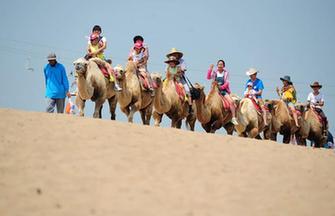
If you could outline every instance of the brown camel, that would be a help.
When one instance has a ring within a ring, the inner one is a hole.
[[[271,139],[275,141],[277,141],[277,133],[279,133],[283,135],[283,143],[289,143],[291,139],[291,137],[298,129],[295,125],[294,119],[293,118],[290,114],[289,110],[286,104],[283,100],[270,100],[266,102],[266,104],[270,109],[271,115],[272,113],[271,135]],[[301,117],[298,117],[298,120],[301,121]]]
[[[153,72],[152,76],[155,92],[155,97],[153,102],[154,108],[153,117],[155,120],[155,126],[160,126],[161,121],[164,113],[171,119],[171,127],[176,128],[181,128],[183,118],[186,118],[186,127],[192,131],[194,131],[195,124],[196,120],[195,112],[196,108],[194,102],[192,107],[193,113],[189,113],[189,106],[186,100],[181,100],[176,92],[176,88],[174,80],[167,74],[166,79],[163,84],[161,75]]]
[[[323,146],[327,141],[327,134],[325,134],[324,131],[327,133],[328,129],[324,127],[322,123],[320,121],[317,113],[311,108],[306,109],[306,107],[304,106],[300,106],[301,111],[303,112],[301,120],[299,122],[300,126],[299,130],[295,133],[298,145],[306,145],[306,139],[307,139],[314,142],[314,146],[317,147],[323,147]]]
[[[267,126],[265,125],[263,119],[263,114],[258,111],[255,106],[251,98],[243,98],[243,99],[239,101],[237,112],[238,125],[234,126],[239,136],[253,138],[261,139],[260,134],[262,132],[264,132],[264,139],[268,139],[270,138],[271,126],[272,117],[269,111],[266,114],[267,122],[270,124]]]
[[[195,100],[196,108],[197,110],[196,115],[197,119],[201,124],[204,129],[207,133],[213,133],[222,127],[224,127],[229,135],[232,135],[234,130],[234,125],[230,122],[232,117],[231,112],[226,110],[223,105],[223,103],[218,90],[217,83],[215,80],[212,84],[212,86],[207,98],[204,92],[204,87],[197,83],[195,84],[195,88],[200,91],[200,98]]]
[[[153,96],[151,96],[151,92],[144,90],[142,90],[140,82],[136,74],[137,67],[135,62],[128,61],[125,71],[116,71],[116,76],[120,77],[119,82],[123,89],[119,92],[117,92],[119,105],[122,112],[125,113],[128,119],[128,122],[133,122],[133,117],[135,112],[140,111],[142,121],[144,125],[149,125],[152,113],[152,106]]]
[[[117,101],[116,95],[112,83],[107,80],[104,76],[98,66],[98,65],[108,67],[108,63],[98,58],[93,58],[89,60],[85,60],[84,58],[79,58],[74,62],[75,72],[77,76],[78,94],[75,102],[79,110],[79,115],[84,117],[84,112],[85,104],[86,100],[91,100],[95,103],[95,107],[93,117],[96,118],[101,118],[101,112],[102,106],[106,99],[108,99],[111,116],[111,120],[115,120],[115,112]]]

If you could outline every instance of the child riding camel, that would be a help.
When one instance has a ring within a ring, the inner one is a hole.
[[[128,57],[128,60],[131,61],[135,62],[137,65],[138,71],[141,72],[145,73],[148,80],[148,87],[151,92],[153,92],[153,87],[152,80],[150,74],[147,69],[147,64],[149,57],[149,52],[148,47],[144,42],[143,36],[138,35],[133,38],[134,45],[130,50]]]
[[[281,98],[287,105],[288,107],[292,112],[296,127],[300,127],[298,121],[297,113],[295,107],[296,102],[297,100],[296,95],[296,91],[290,78],[290,76],[285,76],[279,79],[283,82],[283,88],[282,86],[281,91],[277,86],[276,90],[278,94]]]
[[[247,98],[253,99],[258,105],[259,103],[256,97],[256,92],[253,88],[253,84],[252,82],[248,82],[247,84],[247,88],[244,93],[244,96]]]

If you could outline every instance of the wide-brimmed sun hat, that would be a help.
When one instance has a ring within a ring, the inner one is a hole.
[[[56,54],[54,53],[50,53],[47,57],[48,62],[49,61],[54,60],[56,60]]]
[[[285,76],[280,78],[280,80],[285,81],[286,81],[290,84],[292,84],[292,82],[290,78],[290,76],[286,76],[288,75]]]
[[[178,59],[180,59],[183,55],[183,53],[182,52],[177,50],[176,48],[172,48],[168,54],[167,53],[166,57],[172,56],[170,55],[177,54],[178,55]]]
[[[166,59],[165,63],[175,62],[177,66],[179,63],[180,63],[178,59],[174,56],[169,56],[167,60]]]
[[[312,82],[314,83],[309,86],[312,88],[317,87],[318,88],[322,88],[322,84],[321,86],[318,81],[314,81],[316,82]]]
[[[250,76],[259,72],[257,69],[253,68],[249,68],[246,72],[246,75],[249,76]]]

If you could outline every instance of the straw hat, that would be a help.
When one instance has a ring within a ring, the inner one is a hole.
[[[246,75],[249,76],[250,76],[259,72],[257,69],[253,68],[249,68],[246,72]]]
[[[50,53],[47,57],[48,62],[49,61],[52,60],[56,60],[56,54],[54,53]]]
[[[166,57],[170,58],[168,57],[174,54],[177,54],[178,55],[178,59],[180,59],[183,55],[183,53],[182,52],[177,50],[176,48],[172,48],[168,54],[167,53]]]
[[[315,81],[314,83],[310,85],[311,88],[318,87],[318,88],[322,88],[322,84],[321,86],[318,81]]]
[[[166,59],[165,63],[175,62],[177,66],[179,64],[179,60],[174,56],[169,56],[167,60]]]
[[[290,76],[285,76],[281,78],[280,79],[280,80],[285,81],[286,81],[290,84],[293,84],[290,78]]]

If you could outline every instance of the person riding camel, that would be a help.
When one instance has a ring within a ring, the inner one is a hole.
[[[256,92],[253,88],[253,84],[254,83],[250,82],[248,83],[247,84],[247,88],[244,93],[245,98],[249,98],[254,100],[258,105],[259,103],[256,97]]]
[[[97,57],[101,59],[105,60],[104,53],[104,51],[107,47],[107,41],[105,37],[101,35],[102,31],[101,27],[99,25],[95,25],[92,30],[92,32],[88,41],[87,54],[87,56],[88,58]]]
[[[131,47],[128,57],[128,60],[131,61],[135,62],[137,65],[138,71],[141,73],[145,73],[148,81],[148,90],[150,90],[153,94],[153,83],[150,74],[147,69],[147,64],[149,57],[149,51],[148,47],[144,42],[144,40],[142,36],[138,35],[133,38],[134,46]],[[143,83],[141,83],[142,85],[143,87]]]
[[[211,63],[210,67],[207,72],[207,78],[208,80],[212,79],[218,83],[220,93],[229,103],[229,108],[232,114],[232,118],[231,121],[234,125],[238,125],[238,123],[236,117],[236,110],[234,102],[230,95],[231,91],[230,90],[229,83],[230,85],[229,78],[229,73],[227,69],[225,68],[225,64],[224,60],[218,60],[217,65],[217,69],[213,71],[214,65],[212,64]]]
[[[186,77],[185,72],[186,74],[187,68],[184,59],[181,57],[183,57],[183,53],[182,52],[177,50],[176,48],[172,48],[168,54],[166,56],[168,59],[170,56],[174,56],[179,62],[180,63],[176,66],[179,66],[181,71],[181,77],[180,81],[183,86],[184,86],[185,92],[188,98],[188,103],[189,105],[191,113],[192,111],[192,98],[190,93],[190,89],[187,83]]]
[[[324,123],[324,130],[327,130],[328,126],[328,123],[327,118],[322,109],[322,108],[324,105],[324,97],[320,90],[322,87],[323,86],[318,83],[320,82],[315,81],[314,83],[309,86],[313,89],[313,92],[310,92],[307,98],[308,104],[314,111],[318,113],[318,114],[322,119]]]
[[[101,46],[102,46],[101,42],[99,42],[99,35],[95,34],[97,33],[92,33],[90,37],[91,42],[88,47],[88,53],[85,57],[85,59],[97,58],[102,60],[107,64],[103,64],[103,65],[106,69],[109,76],[109,81],[113,83],[114,83],[115,90],[119,91],[122,90],[121,88],[116,81],[115,76],[115,75],[111,66],[107,61],[106,63],[105,57],[103,51],[101,51],[99,52]]]
[[[262,94],[264,89],[264,86],[262,80],[258,79],[256,75],[260,72],[256,69],[254,68],[249,68],[246,73],[247,77],[248,75],[250,79],[246,82],[245,91],[248,87],[248,83],[252,83],[254,91],[255,91],[254,93],[257,99],[257,101],[262,110],[263,114],[263,118],[264,124],[266,127],[268,124],[266,117],[266,111],[264,107],[264,102],[262,98]]]
[[[286,104],[291,111],[292,112],[296,127],[300,127],[298,122],[298,118],[297,113],[295,107],[295,105],[297,101],[296,95],[296,91],[290,78],[290,76],[285,76],[279,79],[283,82],[283,86],[280,90],[277,86],[276,90],[278,94],[281,98]]]

